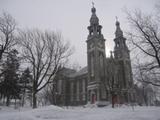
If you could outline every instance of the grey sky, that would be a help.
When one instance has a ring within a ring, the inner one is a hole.
[[[72,63],[77,62],[82,66],[85,66],[87,58],[86,53],[86,41],[88,33],[87,26],[89,25],[89,21],[91,14],[91,9],[92,5],[91,4],[92,0],[0,0],[0,11],[6,11],[10,13],[17,21],[19,25],[19,27],[24,28],[32,28],[32,27],[36,28],[54,30],[62,32],[63,35],[66,40],[70,41],[71,45],[75,46],[75,52],[71,59]],[[122,30],[124,31],[128,29],[128,25],[126,23],[126,18],[122,8],[127,7],[128,9],[132,9],[139,8],[145,12],[149,12],[153,11],[154,6],[157,0],[93,0],[95,4],[97,11],[97,16],[99,17],[100,23],[103,27],[102,32],[106,40],[106,49],[107,55],[112,48],[113,50],[114,43],[113,43],[115,28],[115,16],[118,16],[120,22]]]

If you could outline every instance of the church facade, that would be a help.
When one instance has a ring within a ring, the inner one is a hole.
[[[116,24],[115,38],[114,41],[115,43],[114,50],[108,58],[106,57],[105,48],[105,40],[101,31],[102,27],[99,23],[99,20],[96,14],[96,9],[94,6],[91,10],[92,14],[90,20],[90,24],[88,28],[89,33],[86,41],[87,45],[87,66],[83,68],[77,72],[73,70],[66,68],[59,73],[58,78],[56,84],[57,84],[56,93],[57,104],[62,105],[76,105],[95,104],[99,106],[103,106],[108,104],[112,102],[120,104],[127,103],[131,102],[133,98],[133,87],[132,70],[131,65],[130,54],[128,48],[126,44],[126,39],[123,35],[123,31],[121,30],[119,21],[117,19]]]

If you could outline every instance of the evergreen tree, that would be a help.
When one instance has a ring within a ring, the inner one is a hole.
[[[29,68],[26,68],[23,72],[20,79],[21,90],[22,102],[22,106],[24,106],[25,102],[26,98],[27,99],[31,100],[32,92],[32,76],[30,71]]]
[[[19,66],[19,61],[17,55],[18,55],[18,51],[16,50],[11,50],[7,56],[7,57],[3,65],[3,69],[4,75],[3,74],[2,79],[3,79],[0,86],[1,90],[1,96],[2,94],[3,98],[6,98],[6,104],[8,107],[10,103],[10,99],[19,99],[20,97],[20,89],[21,91],[19,84],[18,85],[19,80],[19,76],[18,72]]]

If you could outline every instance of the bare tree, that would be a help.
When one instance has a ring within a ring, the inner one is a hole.
[[[128,9],[126,12],[128,21],[132,29],[128,34],[129,39],[134,46],[141,52],[141,60],[143,60],[143,63],[137,68],[141,68],[141,73],[143,69],[144,73],[146,73],[145,78],[146,79],[142,79],[144,83],[145,82],[156,86],[159,86],[160,84],[160,46],[160,26],[159,19],[156,15],[152,14],[152,15],[142,13],[141,10],[137,10],[133,12],[129,12]],[[148,79],[148,77],[152,77],[152,79]],[[144,57],[146,58],[142,58],[142,56]]]
[[[14,18],[9,14],[5,12],[1,15],[3,16],[0,16],[0,60],[1,60],[3,53],[8,53],[8,50],[11,49],[11,48],[15,43],[14,33],[16,29],[16,23]]]
[[[2,66],[2,60],[1,62],[2,56],[5,54],[3,53],[7,54],[9,53],[9,49],[10,51],[12,47],[15,43],[14,37],[14,33],[16,29],[16,23],[13,17],[9,14],[5,12],[0,16],[0,62]],[[1,78],[4,74],[6,72],[1,70],[0,75]],[[2,84],[2,80],[0,80],[0,84]]]
[[[64,43],[64,41],[62,41],[62,36],[53,32],[44,32],[37,30],[28,30],[24,31],[20,31],[19,34],[20,36],[18,40],[19,40],[19,45],[21,46],[22,50],[22,54],[24,59],[31,65],[33,78],[33,108],[36,108],[37,106],[36,94],[42,89],[49,83],[53,80],[57,72],[59,67],[65,64],[72,52],[71,51],[70,45],[68,43]]]

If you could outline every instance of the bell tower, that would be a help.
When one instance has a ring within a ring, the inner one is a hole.
[[[126,38],[123,37],[123,32],[120,27],[120,24],[118,20],[116,20],[116,27],[115,36],[114,43],[115,41],[114,53],[115,61],[116,59],[119,64],[119,71],[117,76],[120,76],[117,78],[119,78],[118,80],[120,84],[121,88],[121,93],[123,97],[124,95],[123,99],[123,102],[129,102],[130,100],[129,96],[131,96],[131,90],[133,86],[132,70],[131,67],[130,52],[126,44]]]
[[[116,27],[115,36],[114,43],[115,41],[114,53],[115,59],[130,59],[129,51],[127,46],[126,43],[126,38],[123,37],[123,32],[120,27],[120,24],[118,20],[116,20]]]
[[[106,59],[105,50],[105,40],[101,31],[102,27],[103,26],[99,25],[99,20],[96,14],[96,8],[93,6],[91,10],[92,14],[90,20],[90,26],[88,26],[88,28],[89,34],[86,43],[87,41],[87,53],[88,71],[88,88],[87,86],[88,92],[88,102],[92,103],[96,103],[100,101],[101,101],[101,94],[102,96],[101,89],[101,81],[105,79],[105,57]]]

